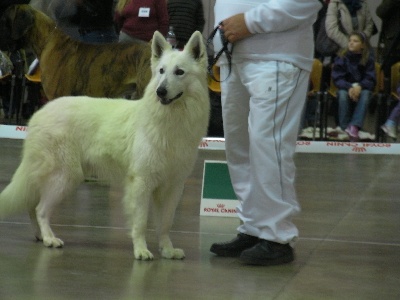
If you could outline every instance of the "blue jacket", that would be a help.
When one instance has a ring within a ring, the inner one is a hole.
[[[335,58],[334,64],[332,72],[332,78],[335,85],[338,89],[347,90],[351,87],[353,83],[357,83],[364,89],[368,90],[373,91],[376,83],[375,63],[373,55],[370,55],[369,59],[365,66],[360,64],[361,54],[357,54],[349,51],[343,56],[339,56]]]

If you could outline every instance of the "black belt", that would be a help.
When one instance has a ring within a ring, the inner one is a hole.
[[[79,31],[79,34],[83,36],[84,35],[88,34],[92,32],[108,30],[112,29],[112,27],[103,27],[99,28],[79,28],[78,33]]]

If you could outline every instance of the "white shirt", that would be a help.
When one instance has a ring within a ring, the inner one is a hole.
[[[214,8],[215,18],[215,27],[221,21],[236,14],[244,13],[246,25],[249,31],[255,35],[235,43],[233,53],[232,60],[251,59],[258,59],[289,62],[300,68],[311,71],[314,49],[314,42],[312,26],[316,19],[319,9],[323,6],[316,0],[217,0]],[[220,40],[220,36],[217,34],[214,40],[214,47],[215,51],[219,51],[222,46]],[[221,63],[226,63],[222,57]]]

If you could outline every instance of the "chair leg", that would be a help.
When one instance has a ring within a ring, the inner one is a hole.
[[[317,103],[314,114],[313,134],[313,136],[312,140],[315,141],[316,139],[316,133],[318,121],[320,122],[321,116],[321,94],[319,91],[316,96],[316,103]],[[322,132],[320,128],[319,129],[319,135],[318,139],[321,140],[321,136]]]
[[[376,119],[375,130],[375,134],[376,138],[375,138],[377,142],[382,142],[383,132],[382,134],[382,130],[380,127],[382,123],[383,125],[383,118],[384,114],[383,112],[385,108],[383,101],[383,95],[379,93],[377,96]]]
[[[21,124],[23,122],[19,122],[23,119],[22,115],[23,105],[26,101],[26,80],[25,75],[22,79],[21,88],[21,92],[20,99],[19,108],[17,116],[17,124]]]
[[[322,139],[326,140],[327,138],[328,118],[328,114],[327,110],[328,106],[329,96],[327,92],[324,92],[324,94],[322,98],[321,113],[321,139]]]
[[[11,119],[13,111],[14,101],[14,91],[15,87],[16,77],[15,75],[12,75],[11,82],[10,100],[9,101],[9,109],[7,119],[7,124],[11,124]]]

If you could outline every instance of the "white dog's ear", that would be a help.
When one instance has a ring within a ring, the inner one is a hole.
[[[158,59],[161,57],[164,51],[164,50],[172,48],[170,44],[168,43],[164,37],[159,31],[155,31],[153,35],[152,42],[152,54],[153,58]]]
[[[189,40],[185,46],[184,50],[190,53],[195,60],[200,60],[206,58],[206,51],[204,43],[202,34],[198,31],[197,31],[195,32],[194,32]]]

